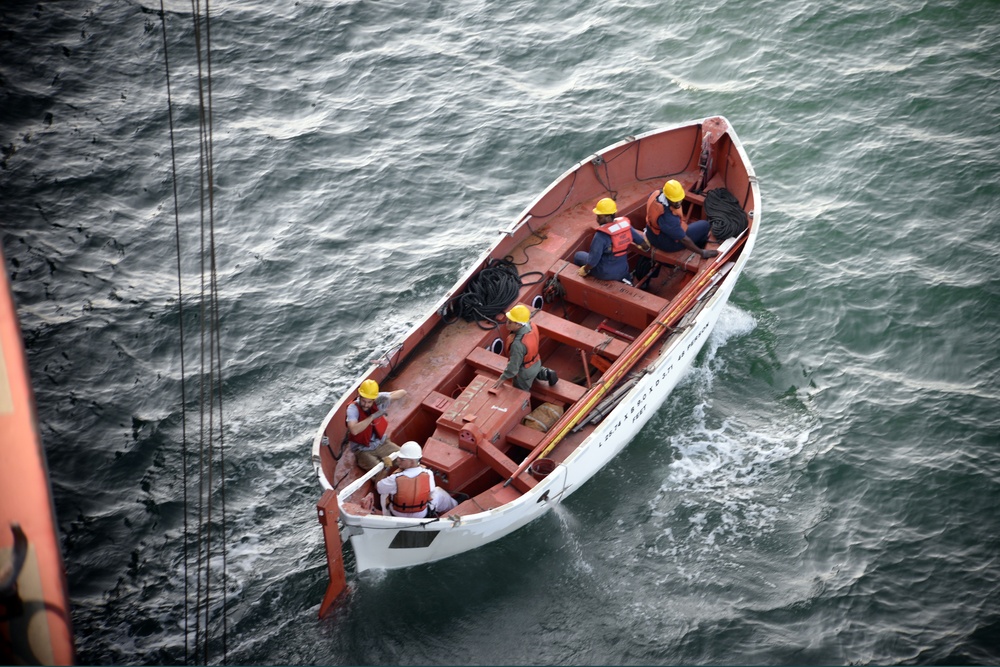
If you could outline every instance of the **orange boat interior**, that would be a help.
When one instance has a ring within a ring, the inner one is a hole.
[[[529,416],[538,411],[559,415],[584,395],[698,273],[713,262],[687,250],[673,253],[653,252],[654,276],[635,286],[580,276],[572,258],[577,251],[587,251],[597,226],[592,209],[600,197],[615,195],[619,216],[626,215],[637,230],[644,230],[646,198],[669,178],[680,180],[688,194],[684,204],[686,220],[704,219],[703,196],[691,193],[726,186],[746,207],[750,189],[746,173],[731,166],[741,164],[726,133],[713,146],[713,169],[705,183],[698,163],[703,134],[696,125],[686,135],[665,145],[642,146],[639,141],[618,152],[600,156],[591,169],[586,166],[568,175],[533,206],[529,222],[499,245],[491,257],[513,260],[525,282],[516,301],[533,307],[532,323],[541,333],[540,353],[543,365],[556,371],[559,379],[554,386],[537,379],[529,393],[507,383],[492,389],[508,360],[500,351],[506,328],[483,329],[487,324],[458,320],[447,324],[438,313],[423,323],[372,374],[383,392],[405,388],[407,397],[389,406],[390,439],[398,445],[412,439],[423,447],[423,465],[434,470],[437,483],[452,494],[460,492],[470,496],[449,514],[474,514],[509,502],[539,482],[531,467],[520,473],[519,466],[546,435]],[[324,431],[331,445],[321,448],[321,461],[327,478],[338,492],[362,474],[346,440],[345,400]],[[562,462],[596,426],[588,425],[563,437],[544,459]],[[378,513],[361,506],[372,485],[367,482],[340,505],[348,514]],[[658,354],[660,347],[653,344],[635,367],[641,367]],[[633,245],[628,256],[633,270],[643,252]],[[663,150],[677,156],[664,172]],[[719,247],[712,238],[707,248]]]

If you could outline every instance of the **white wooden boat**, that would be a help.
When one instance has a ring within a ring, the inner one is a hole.
[[[518,215],[510,227],[396,347],[358,377],[350,390],[328,413],[314,439],[312,459],[324,492],[317,506],[324,532],[331,580],[319,614],[327,612],[345,587],[341,539],[349,540],[359,570],[408,567],[451,557],[507,536],[562,502],[624,448],[669,395],[705,343],[753,250],[760,223],[760,192],[742,144],[725,118],[713,117],[628,138],[597,152],[569,168]],[[418,519],[397,517],[364,508],[382,464],[363,474],[347,442],[346,409],[366,379],[375,379],[382,391],[407,390],[405,399],[393,403],[388,414],[393,442],[417,441],[423,448],[423,465],[434,471],[437,484],[451,493],[469,496],[444,516]],[[593,210],[600,198],[611,197],[637,230],[645,229],[647,197],[673,178],[686,188],[686,220],[711,219],[714,233],[706,247],[719,253],[707,259],[689,250],[668,253],[631,246],[628,262],[635,268],[648,257],[658,269],[634,286],[581,276],[572,260],[575,252],[588,249],[597,227]],[[491,388],[508,361],[502,353],[505,331],[487,319],[466,322],[453,312],[481,275],[507,256],[514,259],[523,284],[515,285],[516,297],[488,316],[496,321],[515,302],[532,307],[532,325],[541,331],[541,363],[559,373],[555,386],[537,380],[529,393],[507,384]],[[718,237],[713,204],[726,190],[744,224],[743,232],[725,231]],[[545,432],[522,422],[541,407],[563,413]]]

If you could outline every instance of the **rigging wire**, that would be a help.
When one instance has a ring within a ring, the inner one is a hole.
[[[199,290],[197,304],[199,360],[197,380],[199,419],[197,459],[197,500],[193,511],[188,489],[192,484],[188,472],[190,456],[187,423],[186,352],[182,234],[177,180],[176,131],[173,121],[173,88],[170,78],[166,10],[160,0],[160,15],[163,28],[164,60],[166,71],[177,260],[179,335],[181,358],[181,403],[183,512],[184,646],[185,663],[191,661],[209,664],[209,647],[212,642],[213,591],[221,588],[221,633],[222,665],[228,662],[227,549],[227,518],[225,494],[225,454],[222,385],[221,331],[214,209],[214,170],[212,124],[211,43],[209,0],[191,0],[191,14],[197,76],[196,85],[198,105],[198,252]],[[189,587],[192,552],[190,543],[194,541],[194,600],[192,604]],[[221,560],[221,574],[212,571],[214,558]],[[217,523],[212,514],[218,504],[222,520]],[[189,526],[189,514],[196,516],[196,527]],[[193,615],[193,639],[190,622]]]
[[[162,29],[166,85],[168,101],[168,114],[171,161],[171,180],[174,209],[176,254],[178,318],[179,324],[180,372],[181,406],[187,405],[186,381],[183,299],[179,207],[176,176],[176,148],[170,75],[166,19],[164,1],[160,0],[160,13]],[[186,567],[189,558],[187,537],[189,533],[187,506],[188,508],[187,449],[187,425],[186,410],[181,409],[181,467],[183,502],[183,521],[182,559],[185,566],[185,575],[183,579],[183,590],[185,605],[189,594]],[[184,632],[184,654],[186,660],[189,650],[189,616],[185,611],[183,624]]]

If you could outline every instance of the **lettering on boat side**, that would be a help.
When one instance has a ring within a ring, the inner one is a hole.
[[[632,411],[634,414],[631,421],[634,423],[641,418],[641,417],[645,412],[648,406],[645,403],[645,395],[640,400],[638,404],[639,410],[636,412],[635,408],[638,406],[633,406]]]
[[[658,375],[630,408],[626,418],[630,423],[634,423],[642,419],[648,407],[646,400],[654,393],[654,389],[674,371],[675,363],[670,363],[661,369]],[[708,332],[709,328],[706,322],[683,350],[678,354],[677,359],[682,359],[691,348]],[[624,419],[619,419],[605,434],[599,446],[607,443],[624,423]]]
[[[414,531],[400,530],[395,536],[389,546],[390,549],[399,549],[424,548],[430,545],[438,535],[439,531]]]
[[[620,418],[609,431],[605,435],[602,441],[601,440],[601,445],[605,444],[617,430],[618,430],[622,423]]]

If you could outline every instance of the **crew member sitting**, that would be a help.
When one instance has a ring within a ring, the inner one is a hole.
[[[399,451],[399,447],[389,440],[388,435],[389,424],[385,414],[391,403],[400,400],[406,396],[406,391],[401,389],[390,392],[380,392],[377,382],[368,378],[359,387],[358,398],[347,407],[346,422],[352,449],[355,453],[358,466],[365,471],[371,470],[381,461],[386,462],[387,470],[391,463],[388,458],[391,453]]]
[[[441,515],[455,508],[458,503],[446,491],[435,484],[433,471],[419,465],[423,450],[415,441],[408,441],[401,446],[395,462],[399,471],[377,482],[376,489],[382,496],[382,507],[396,517],[422,518],[428,516],[430,510],[434,516]]]
[[[647,199],[646,214],[646,238],[651,245],[666,252],[673,252],[687,249],[698,254],[703,259],[716,256],[718,251],[704,249],[711,230],[710,223],[706,220],[699,220],[688,224],[682,212],[682,203],[686,195],[683,187],[676,179],[667,180],[661,191],[653,191]]]
[[[613,199],[603,197],[592,211],[597,215],[598,228],[591,243],[589,252],[578,251],[574,257],[574,263],[580,266],[579,276],[592,276],[599,279],[625,282],[631,285],[627,251],[630,243],[634,242],[645,251],[649,251],[649,245],[641,234],[632,227],[627,217],[615,218],[617,206]]]

